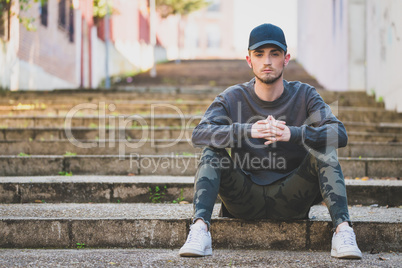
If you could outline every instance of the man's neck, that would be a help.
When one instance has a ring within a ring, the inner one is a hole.
[[[281,77],[276,81],[272,84],[266,84],[262,82],[258,79],[255,80],[255,84],[254,87],[256,95],[262,100],[265,101],[274,101],[279,98],[282,94],[284,90],[283,82],[283,78]]]

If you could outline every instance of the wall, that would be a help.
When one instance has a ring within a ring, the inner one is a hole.
[[[370,94],[375,94],[378,100],[384,100],[386,109],[402,112],[402,82],[398,77],[399,65],[402,60],[402,18],[400,14],[402,7],[402,1],[398,0],[299,0],[299,55],[298,60],[323,86],[331,90],[363,90]]]
[[[14,90],[18,88],[18,60],[17,55],[19,44],[19,24],[17,16],[12,16],[10,23],[10,40],[5,41],[1,40],[0,41],[0,87]],[[18,12],[18,2],[11,7],[11,12],[14,13]]]
[[[402,81],[400,78],[400,66],[402,59],[402,18],[401,14],[402,8],[402,1],[396,0],[383,0],[379,1],[371,0],[367,0],[367,57],[367,93],[372,94],[375,92],[377,99],[383,99],[388,110],[396,110],[402,113]]]
[[[106,63],[106,47],[105,43],[97,37],[96,29],[95,26],[92,30],[92,38],[91,36],[92,44],[92,51],[93,55],[92,60],[92,81],[94,86],[97,88],[105,77]],[[130,63],[113,45],[109,45],[109,74],[114,75],[123,74],[130,71],[135,70],[135,66]]]
[[[299,5],[299,0],[283,0],[279,1],[275,0],[233,0],[234,4],[234,19],[233,23],[234,31],[234,46],[239,58],[244,59],[247,54],[247,48],[250,31],[257,26],[264,23],[272,23],[282,28],[285,34],[289,52],[292,58],[297,58],[297,24],[298,26],[297,17],[298,19],[297,9]]]
[[[192,13],[183,19],[181,31],[182,31],[181,41],[183,47],[180,52],[182,58],[235,58],[236,56],[234,46],[234,4],[233,0],[216,0],[212,2],[218,3],[218,8],[214,10],[203,9]]]
[[[131,68],[124,71],[127,72],[133,72],[141,70],[145,70],[151,68],[153,64],[152,46],[150,45],[149,34],[149,12],[147,4],[147,0],[132,0],[128,1],[124,0],[114,0],[114,8],[118,11],[112,17],[112,26],[113,38],[115,49],[131,63]],[[161,20],[159,17],[157,24],[158,35],[165,32],[169,33],[169,28],[172,24],[166,24],[166,21],[172,21],[172,16],[166,20]],[[161,46],[160,42],[156,49],[156,61],[165,61],[167,58],[166,52]],[[171,37],[166,40],[163,40],[163,47],[168,48]]]
[[[299,0],[298,7],[298,60],[308,72],[314,76],[324,87],[330,90],[348,90],[348,25],[347,6],[343,0]]]
[[[17,55],[19,59],[19,89],[38,89],[69,88],[79,86],[76,75],[76,59],[75,55],[76,51],[76,40],[70,41],[68,31],[61,28],[58,24],[58,2],[54,0],[48,1],[48,22],[46,27],[40,23],[39,3],[32,3],[31,7],[28,11],[21,14],[22,16],[36,18],[34,24],[36,31],[29,31],[21,24],[19,24],[20,39]]]

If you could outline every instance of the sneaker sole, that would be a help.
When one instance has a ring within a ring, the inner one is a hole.
[[[210,255],[212,255],[212,249],[206,249],[205,251],[201,251],[193,249],[187,249],[185,250],[181,250],[179,251],[179,255],[182,257],[202,257]]]
[[[331,256],[335,258],[353,259],[361,259],[362,257],[361,253],[357,252],[352,252],[354,251],[349,252],[345,252],[341,254],[338,254],[336,250],[332,249],[331,252]]]

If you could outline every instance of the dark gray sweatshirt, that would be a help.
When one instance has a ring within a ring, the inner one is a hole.
[[[337,148],[347,146],[347,135],[343,124],[332,114],[331,110],[314,88],[307,84],[299,82],[289,82],[283,80],[284,92],[277,100],[270,102],[261,100],[254,91],[255,77],[248,82],[230,87],[216,97],[205,113],[200,123],[194,130],[192,136],[192,141],[195,147],[211,146],[217,148],[231,148],[231,156],[237,168],[241,169],[255,183],[261,185],[268,185],[292,173],[302,162],[310,150],[321,152],[328,148]],[[252,124],[261,119],[265,119],[271,114],[275,119],[285,121],[291,132],[290,142],[277,142],[267,146],[263,144],[268,140],[251,138],[251,130]]]

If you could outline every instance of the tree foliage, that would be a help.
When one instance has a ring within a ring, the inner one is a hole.
[[[11,7],[13,0],[0,0],[0,18],[4,18],[5,14],[9,13],[7,14],[10,16],[16,16],[20,20],[19,21],[26,29],[31,31],[36,29],[35,28],[33,24],[35,20],[34,18],[21,16],[20,12],[26,11],[30,9],[32,5],[32,3],[36,3],[40,2],[43,6],[48,0],[19,0],[19,7],[20,13],[18,14],[11,12]]]
[[[210,1],[208,0],[156,0],[156,6],[159,14],[164,18],[169,17],[167,16],[179,14],[182,15],[186,15],[193,12],[208,6],[209,4],[210,6]]]

